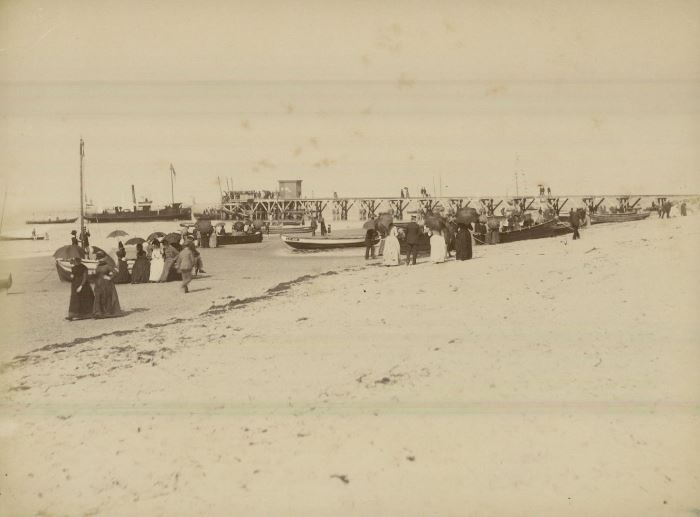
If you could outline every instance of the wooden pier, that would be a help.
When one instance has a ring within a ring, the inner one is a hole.
[[[489,215],[500,215],[506,213],[507,209],[517,207],[523,212],[548,207],[558,214],[563,210],[586,207],[595,212],[604,204],[617,207],[623,203],[630,208],[638,207],[647,208],[664,202],[697,197],[672,194],[621,194],[609,195],[600,195],[519,196],[515,197],[495,196],[421,197],[360,197],[286,198],[270,197],[235,199],[225,196],[222,204],[209,208],[221,212],[232,218],[242,216],[265,220],[291,220],[298,219],[305,215],[328,218],[331,213],[333,220],[364,220],[373,218],[383,213],[390,212],[400,221],[414,214],[423,215],[429,212],[448,212],[455,211],[462,207],[473,207]]]

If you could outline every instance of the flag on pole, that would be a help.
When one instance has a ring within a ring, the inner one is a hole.
[[[170,169],[172,176],[176,177],[176,173],[174,168],[171,162],[170,167]]]
[[[80,140],[80,156],[83,157],[85,156],[84,149],[84,142],[82,138]]]

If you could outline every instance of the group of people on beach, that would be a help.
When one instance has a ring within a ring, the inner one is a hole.
[[[471,223],[464,224],[451,221],[443,228],[422,226],[417,223],[417,216],[413,215],[411,221],[400,228],[392,223],[387,229],[368,228],[365,235],[365,260],[376,258],[375,247],[379,238],[379,247],[377,254],[383,256],[383,265],[388,266],[396,266],[401,265],[401,240],[404,244],[406,257],[405,265],[416,265],[420,242],[427,237],[430,243],[430,262],[435,263],[442,263],[451,257],[451,251],[455,250],[456,260],[468,260],[473,257],[472,246],[472,237],[473,227]]]
[[[184,293],[189,293],[189,285],[195,275],[204,271],[201,257],[191,237],[187,237],[181,250],[168,240],[152,239],[145,251],[142,243],[136,243],[136,257],[131,271],[129,271],[124,244],[120,241],[116,250],[117,262],[116,266],[103,250],[96,250],[95,257],[97,264],[92,275],[80,256],[71,257],[71,290],[67,320],[116,317],[122,315],[116,284],[160,282],[181,279],[181,288]]]

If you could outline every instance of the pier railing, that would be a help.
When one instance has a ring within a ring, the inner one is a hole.
[[[455,211],[462,207],[472,207],[491,215],[502,213],[516,207],[522,211],[533,210],[547,207],[556,211],[587,207],[595,211],[602,206],[624,206],[646,208],[666,202],[700,197],[696,195],[668,194],[620,194],[588,195],[575,194],[571,195],[529,196],[493,196],[393,197],[354,197],[272,198],[229,199],[218,205],[210,206],[210,210],[218,210],[233,217],[239,214],[258,219],[297,219],[305,215],[343,220],[354,219],[363,220],[373,218],[383,213],[390,212],[399,220],[404,219],[410,214],[424,214],[428,212]]]

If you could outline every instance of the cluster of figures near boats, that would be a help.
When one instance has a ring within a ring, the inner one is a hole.
[[[192,235],[183,232],[183,236],[180,242],[174,242],[163,237],[158,237],[146,242],[147,246],[140,242],[136,243],[136,257],[130,271],[126,257],[127,253],[123,242],[119,241],[116,252],[117,264],[100,248],[93,253],[97,263],[93,273],[83,262],[84,256],[91,257],[87,230],[81,233],[82,247],[74,234],[71,246],[73,250],[71,260],[71,292],[67,320],[115,317],[123,315],[115,284],[181,281],[181,288],[184,293],[189,293],[189,285],[194,276],[204,272],[202,259]],[[91,284],[91,279],[94,284],[94,290]]]
[[[74,230],[68,252],[71,265],[71,290],[68,319],[103,318],[123,315],[115,284],[181,281],[181,290],[187,294],[192,277],[205,270],[197,247],[217,247],[217,236],[225,234],[223,226],[216,228],[207,223],[202,226],[194,226],[166,236],[161,233],[152,234],[148,239],[130,239],[127,244],[135,244],[136,251],[132,269],[127,262],[127,250],[120,240],[116,251],[117,263],[102,250],[93,248],[96,262],[93,272],[82,262],[85,257],[90,258],[89,231],[84,227],[79,236]],[[580,239],[579,228],[591,225],[591,215],[588,209],[570,209],[567,223],[560,222],[548,208],[538,211],[536,217],[513,210],[502,222],[495,218],[490,218],[472,208],[463,208],[446,217],[428,213],[419,226],[416,216],[412,216],[410,223],[394,222],[391,214],[385,214],[365,224],[365,260],[381,257],[385,266],[399,266],[405,253],[405,265],[416,265],[419,251],[429,250],[430,263],[443,263],[455,253],[456,260],[470,260],[473,256],[473,243],[496,244],[503,235],[523,229],[543,226],[555,219],[563,233],[573,233],[573,239]],[[232,227],[232,233],[260,233],[258,226],[248,223]],[[660,217],[669,217],[671,203],[656,208]],[[319,218],[321,230],[322,234],[328,232],[323,219]],[[685,202],[680,207],[681,216],[687,215]],[[314,234],[317,225],[312,224]]]

